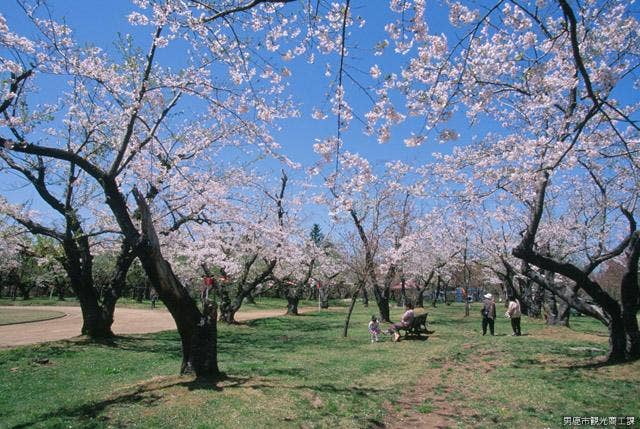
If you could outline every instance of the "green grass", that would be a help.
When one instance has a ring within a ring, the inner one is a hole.
[[[410,341],[370,343],[366,325],[374,308],[356,307],[348,339],[340,338],[345,313],[334,311],[259,320],[242,325],[219,327],[219,366],[229,377],[215,385],[176,375],[180,361],[180,342],[175,332],[115,338],[114,342],[99,344],[82,341],[66,341],[0,351],[0,428],[44,427],[49,428],[165,427],[188,428],[239,428],[243,427],[304,428],[361,428],[379,425],[388,413],[446,414],[459,427],[524,428],[563,427],[563,416],[634,416],[640,419],[640,362],[610,367],[592,366],[594,352],[585,352],[583,348],[607,350],[605,332],[598,322],[586,319],[575,320],[577,331],[546,327],[539,321],[523,320],[523,337],[511,337],[508,320],[497,320],[495,337],[481,337],[479,314],[464,319],[462,306],[429,307],[431,326],[437,332],[426,341]],[[404,392],[422,392],[421,400],[409,406],[399,404]],[[283,309],[284,302],[269,301],[257,304]],[[36,364],[38,358],[49,358],[49,364]],[[400,310],[393,308],[394,318],[398,320]]]
[[[431,401],[431,400],[426,399],[428,400],[423,401],[416,409],[419,413],[428,414],[432,413],[434,411],[434,407]]]
[[[65,298],[63,302],[54,297],[51,300],[46,297],[37,297],[26,300],[19,298],[15,300],[8,298],[0,298],[0,306],[79,306],[78,300],[74,297]],[[255,299],[255,304],[242,303],[241,311],[253,311],[279,309],[285,311],[287,307],[286,301],[275,298],[259,297]],[[117,305],[121,307],[147,309],[151,308],[151,301],[145,300],[138,302],[137,300],[129,298],[119,298]],[[318,302],[314,300],[300,300],[299,307],[318,307]],[[344,307],[349,304],[343,300],[330,300],[331,307]],[[161,301],[157,301],[156,306],[161,307],[165,306]]]
[[[48,310],[33,310],[15,307],[17,308],[8,308],[0,309],[0,325],[6,325],[30,322],[46,320],[62,317],[66,314],[60,311]]]
[[[18,298],[15,300],[8,298],[0,298],[0,306],[79,306],[78,300],[74,297],[69,297],[62,301],[54,297],[51,300],[46,297],[38,297],[25,300]],[[149,309],[151,306],[151,301],[145,300],[138,302],[137,300],[129,298],[119,298],[117,305],[126,308],[132,308]],[[163,307],[162,302],[158,301],[156,304],[157,307]]]

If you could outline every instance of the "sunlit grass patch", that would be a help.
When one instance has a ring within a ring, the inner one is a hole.
[[[423,341],[404,340],[394,344],[385,335],[379,343],[370,343],[366,325],[374,308],[356,307],[347,339],[341,337],[345,312],[325,312],[257,320],[238,325],[219,325],[219,362],[227,377],[213,384],[176,375],[181,360],[180,341],[176,332],[119,337],[99,344],[84,340],[64,341],[0,351],[0,427],[128,427],[225,428],[248,427],[299,428],[330,427],[351,428],[380,427],[390,412],[409,416],[412,412],[430,419],[444,414],[459,427],[560,427],[564,415],[633,415],[639,408],[640,362],[609,367],[593,366],[599,357],[582,351],[590,349],[606,350],[607,340],[599,323],[581,321],[581,330],[576,333],[566,328],[546,328],[541,321],[523,319],[523,337],[511,337],[508,320],[497,320],[495,337],[481,337],[479,315],[464,318],[462,305],[440,306],[428,309],[435,333]],[[410,393],[421,396],[408,407],[399,405],[399,399]],[[392,317],[397,321],[402,310],[394,307]],[[47,364],[38,363],[41,358],[48,358]]]

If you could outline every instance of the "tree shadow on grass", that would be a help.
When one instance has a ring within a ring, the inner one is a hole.
[[[315,385],[302,384],[296,385],[279,384],[266,379],[226,375],[213,379],[171,376],[161,379],[155,379],[144,382],[113,395],[101,401],[91,401],[75,406],[64,406],[36,416],[29,421],[10,426],[11,429],[24,429],[50,420],[63,419],[74,419],[66,424],[79,424],[83,427],[98,427],[106,423],[111,427],[119,427],[117,422],[109,422],[110,418],[105,413],[110,407],[139,405],[145,407],[156,406],[165,396],[162,391],[177,387],[185,387],[189,391],[204,390],[221,393],[227,390],[242,388],[261,389],[280,389],[303,390],[362,397],[374,397],[386,393],[390,389],[365,388],[354,386],[338,386],[326,383]]]
[[[78,340],[69,343],[69,347],[78,346],[98,346],[136,352],[155,353],[177,357],[181,357],[181,345],[179,337],[175,331],[168,331],[157,334],[153,334],[151,338],[146,334],[138,336],[125,336],[121,335],[110,338],[95,340],[86,339]]]
[[[563,369],[574,370],[589,370],[607,367],[612,367],[621,366],[626,364],[630,364],[633,362],[610,362],[606,360],[606,356],[600,356],[592,358],[590,361],[576,363],[562,367]]]
[[[398,342],[402,342],[423,341],[427,341],[432,334],[428,335],[413,335],[406,337],[408,336],[401,336],[401,337]]]
[[[625,362],[614,363],[606,361],[606,356],[600,353],[594,354],[582,354],[576,353],[572,354],[568,354],[564,351],[552,350],[547,350],[548,355],[554,356],[551,360],[547,359],[542,360],[536,357],[517,358],[512,362],[512,366],[516,368],[523,368],[552,369],[559,372],[554,374],[565,374],[567,378],[575,377],[576,371],[583,370],[591,370],[606,367],[624,364]],[[553,376],[558,378],[558,375]]]
[[[226,354],[244,356],[249,349],[262,349],[274,351],[283,350],[290,352],[317,344],[317,333],[339,329],[341,325],[333,321],[327,321],[325,318],[310,314],[294,317],[278,317],[252,320],[233,325],[231,329],[218,329],[218,348]],[[65,341],[60,349],[69,350],[80,347],[93,346],[98,346],[136,352],[155,353],[181,358],[181,342],[178,334],[174,329],[151,334],[129,335],[121,335],[103,339],[90,339],[85,337]],[[245,328],[254,328],[249,330],[239,329],[233,329],[233,326]]]
[[[156,389],[146,389],[143,385],[131,391],[100,401],[95,401],[89,402],[73,407],[61,407],[52,411],[36,416],[30,421],[11,426],[12,429],[20,429],[27,428],[51,419],[69,418],[79,420],[83,427],[93,427],[98,426],[95,421],[96,419],[102,423],[110,419],[102,414],[107,408],[116,405],[121,405],[142,404],[148,406],[153,405],[161,399],[162,395],[152,392]]]
[[[219,392],[223,390],[219,383],[239,384],[244,380],[223,375],[216,379],[193,378],[185,379],[186,377],[173,376],[155,379],[140,383],[132,388],[128,388],[101,401],[92,401],[72,407],[67,406],[36,416],[30,421],[11,426],[11,429],[23,429],[53,419],[75,419],[84,427],[100,426],[98,422],[104,423],[110,419],[103,413],[111,406],[122,406],[139,405],[147,407],[153,406],[163,399],[163,391],[171,388],[185,386],[189,391],[206,389]],[[114,425],[109,423],[110,427]]]
[[[364,397],[377,396],[393,389],[368,388],[364,388],[356,386],[337,386],[333,384],[323,383],[315,385],[311,384],[295,384],[291,385],[272,382],[268,379],[227,375],[214,382],[196,379],[177,384],[187,386],[190,390],[203,389],[222,391],[229,389],[240,388],[267,389],[314,390],[312,391],[336,394],[346,394]]]

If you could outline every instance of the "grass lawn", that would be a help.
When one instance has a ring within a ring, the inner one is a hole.
[[[66,298],[63,302],[54,297],[51,299],[40,297],[24,300],[18,298],[14,300],[7,298],[0,298],[0,306],[79,306],[79,301],[73,297]],[[287,306],[286,301],[280,299],[264,297],[257,297],[254,304],[243,303],[240,311],[254,311],[280,309],[285,313]],[[151,301],[145,300],[138,302],[137,300],[129,298],[120,298],[117,303],[118,307],[131,308],[147,309],[151,308]],[[301,300],[298,307],[318,307],[318,302],[310,300]],[[347,306],[348,302],[341,300],[330,300],[331,306]],[[156,307],[164,307],[164,304],[160,301],[156,301]]]
[[[25,300],[18,298],[15,300],[8,298],[0,298],[0,306],[53,306],[51,307],[60,306],[79,306],[78,300],[74,297],[69,297],[64,300],[58,300],[56,296],[51,299],[44,297],[38,297]],[[148,309],[151,307],[151,301],[147,300],[140,302],[134,299],[128,298],[120,298],[117,303],[118,307]],[[163,307],[162,302],[158,301],[155,306]]]
[[[481,337],[477,303],[469,318],[464,318],[462,305],[429,307],[430,328],[437,332],[427,340],[392,342],[386,336],[381,343],[370,344],[366,326],[374,307],[356,306],[349,338],[340,338],[344,310],[259,320],[242,325],[219,327],[219,356],[221,368],[229,378],[214,385],[177,376],[180,360],[180,340],[175,332],[116,338],[111,344],[96,344],[83,341],[66,341],[0,351],[0,428],[46,427],[55,428],[157,427],[196,428],[351,428],[380,427],[387,416],[446,414],[453,427],[524,428],[563,427],[563,416],[635,417],[636,427],[640,426],[640,362],[615,366],[592,366],[593,361],[604,354],[608,345],[605,331],[598,322],[582,318],[573,318],[574,330],[545,327],[542,322],[523,319],[523,337],[511,337],[508,319],[499,319],[496,324],[497,337]],[[418,394],[421,400],[410,408],[401,400],[408,395]],[[49,358],[47,365],[34,362],[37,358]],[[401,310],[394,308],[393,315],[397,321]]]
[[[5,325],[22,323],[46,320],[65,316],[63,312],[51,310],[34,310],[22,307],[16,307],[14,308],[8,308],[0,309],[0,325]]]

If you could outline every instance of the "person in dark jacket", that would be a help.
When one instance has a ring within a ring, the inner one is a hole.
[[[496,308],[495,301],[491,293],[487,293],[484,297],[483,303],[482,314],[482,328],[483,336],[486,335],[487,327],[488,325],[492,337],[494,334],[494,323],[496,316]]]

